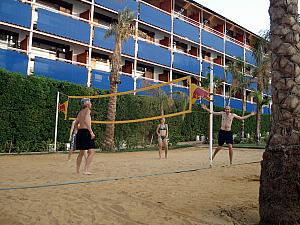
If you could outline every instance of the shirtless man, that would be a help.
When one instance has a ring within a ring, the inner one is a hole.
[[[91,116],[90,116],[92,104],[91,105],[90,99],[85,98],[81,100],[81,109],[77,116],[75,124],[74,129],[77,130],[76,141],[76,149],[80,150],[80,152],[77,158],[77,166],[76,170],[78,174],[79,172],[82,159],[85,153],[86,150],[87,152],[87,156],[86,160],[83,174],[88,175],[92,174],[90,171],[90,165],[92,161],[93,157],[95,153],[95,145],[94,138],[95,140],[95,135],[92,130],[91,125]]]
[[[222,117],[221,127],[218,134],[218,146],[215,150],[214,154],[213,154],[212,158],[213,160],[217,153],[221,150],[224,143],[228,144],[229,149],[229,153],[230,165],[232,164],[233,154],[233,146],[232,148],[233,142],[233,135],[231,131],[231,126],[234,118],[238,119],[239,120],[243,120],[248,118],[256,114],[257,113],[253,112],[251,114],[242,117],[230,112],[230,108],[231,107],[227,106],[225,108],[225,112],[212,112],[214,116],[215,115],[221,115]],[[210,110],[204,105],[202,105],[202,108],[208,112],[210,112]]]

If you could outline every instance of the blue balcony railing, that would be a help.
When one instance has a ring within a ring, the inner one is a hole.
[[[195,42],[199,43],[199,31],[201,31],[197,27],[190,24],[178,18],[175,18],[174,21],[174,33],[183,37],[185,37]]]
[[[225,71],[223,67],[219,66],[214,64],[213,67],[214,73],[214,77],[220,80],[225,80]]]
[[[226,40],[225,47],[225,53],[234,57],[241,57],[239,58],[244,59],[244,49],[240,46],[239,45],[228,40]]]
[[[106,72],[98,70],[93,70],[92,73],[92,87],[97,88],[104,90],[109,90],[110,88],[110,81],[109,76],[110,78],[110,72]],[[129,91],[134,89],[134,81],[132,77],[130,76],[124,75],[120,75],[120,84],[118,84],[118,92],[124,92]]]
[[[269,107],[265,106],[262,108],[263,114],[265,114],[270,115],[271,113],[271,109]]]
[[[249,112],[256,112],[256,104],[254,103],[248,103],[247,101],[246,106],[246,111]]]
[[[171,52],[167,49],[150,43],[142,41],[138,41],[138,58],[139,58],[153,62],[164,65],[169,66],[170,66],[171,62]]]
[[[174,59],[173,66],[174,68],[189,72],[200,75],[200,60],[197,59],[193,57],[183,54],[175,52],[174,55]]]
[[[104,37],[107,30],[102,28],[96,27],[94,29],[94,37],[93,44],[94,46],[106,49],[111,50],[113,51],[115,47],[115,40],[114,36],[112,36],[108,38],[105,39]],[[129,55],[134,56],[134,40],[131,38],[122,43],[122,53],[125,54]]]
[[[202,44],[209,47],[219,51],[222,52],[224,51],[224,39],[218,36],[217,35],[207,31],[203,29],[202,32],[201,36],[201,40]]]
[[[133,11],[133,12],[137,13],[138,9],[138,3],[134,0],[95,0],[95,3],[105,7],[119,12],[120,11],[121,11],[126,7]]]
[[[35,75],[40,76],[42,76],[58,80],[66,81],[69,82],[83,85],[87,85],[88,77],[88,72],[87,68],[80,66],[60,61],[53,60],[41,58],[39,57],[35,57],[34,71]]]
[[[143,3],[140,3],[140,20],[155,26],[168,31],[171,31],[171,16],[168,14],[158,10],[154,8]]]
[[[25,54],[10,50],[8,50],[0,49],[0,67],[12,72],[18,72],[23,74],[27,74],[28,62],[28,56]]]
[[[174,59],[173,66],[174,68],[182,70],[196,74],[200,74],[200,60],[197,59],[191,56],[190,56],[176,52],[174,54]]]
[[[89,24],[82,21],[77,20],[67,16],[52,12],[42,9],[38,9],[38,17],[37,30],[56,35],[63,37],[68,38],[85,43],[89,43],[90,26]]]
[[[252,51],[246,49],[246,54],[245,52],[246,58],[246,62],[251,64],[256,65],[256,61]]]
[[[209,62],[203,61],[202,62],[202,75],[203,77],[207,77],[208,75],[209,73],[210,75],[210,70],[211,64]]]
[[[231,72],[227,71],[226,72],[226,83],[231,84],[232,84],[233,80],[233,74]]]
[[[230,107],[236,109],[242,110],[242,100],[234,98],[231,98],[230,101]]]
[[[224,107],[224,97],[223,96],[215,95],[214,94],[213,101],[215,106]]]
[[[1,0],[0,3],[0,21],[18,25],[25,27],[30,28],[31,20],[31,6],[27,4],[12,0]]]

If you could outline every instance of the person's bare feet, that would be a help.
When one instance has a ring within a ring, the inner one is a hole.
[[[85,175],[92,175],[94,173],[87,171],[82,173]]]

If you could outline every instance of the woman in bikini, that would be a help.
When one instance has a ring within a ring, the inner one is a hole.
[[[162,118],[160,123],[157,127],[156,132],[158,136],[159,152],[159,157],[161,160],[161,155],[163,145],[165,149],[165,159],[167,159],[168,145],[168,140],[167,142],[168,136],[168,126],[169,125],[165,124],[165,118]]]

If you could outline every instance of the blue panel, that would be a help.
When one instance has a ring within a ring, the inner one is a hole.
[[[95,0],[95,4],[96,3],[105,7],[119,12],[120,11],[121,11],[126,7],[127,7],[136,13],[137,13],[138,9],[138,5],[136,1],[132,0]]]
[[[220,37],[215,34],[209,32],[205,30],[202,30],[201,36],[201,40],[203,45],[207,46],[222,52],[224,51],[224,39]]]
[[[257,83],[256,82],[252,82],[248,85],[249,89],[253,90],[257,90]]]
[[[239,57],[243,59],[244,59],[244,49],[240,46],[239,45],[234,43],[230,41],[226,41],[225,46],[225,48],[226,54],[230,55],[234,57]]]
[[[196,74],[200,75],[200,61],[197,59],[193,57],[183,54],[175,52],[174,54],[174,58],[173,67],[177,69],[179,69]]]
[[[93,70],[92,73],[91,86],[95,88],[98,88],[104,90],[109,90],[110,88],[110,80],[109,82],[110,73],[108,72],[101,71],[97,70]]]
[[[210,75],[210,65],[212,65],[208,62],[202,61],[202,75],[203,77],[207,77],[208,75],[209,73]]]
[[[231,98],[230,103],[230,107],[236,109],[242,110],[242,101],[238,99]]]
[[[171,52],[167,49],[156,45],[141,41],[138,41],[138,46],[139,44],[138,51],[138,57],[142,59],[148,60],[156,63],[168,66],[170,66],[171,62]]]
[[[224,100],[223,96],[215,95],[213,100],[214,102],[214,104],[215,106],[224,107]]]
[[[16,52],[17,51],[6,50],[0,49],[0,67],[12,72],[18,72],[23,74],[27,74],[28,60],[28,56],[22,53]]]
[[[199,28],[196,27],[178,18],[175,18],[174,23],[174,33],[179,35],[183,37],[187,37],[189,39],[198,43],[199,43]]]
[[[75,65],[69,63],[58,61],[36,57],[35,58],[34,71],[35,75],[39,76],[43,76],[55,79],[83,85],[87,85],[88,76],[88,72],[87,68],[81,66]]]
[[[233,80],[233,74],[231,72],[227,71],[226,72],[226,81],[228,84],[232,84]]]
[[[122,53],[125,54],[129,55],[134,56],[134,47],[135,43],[134,39],[131,38],[127,40],[128,41],[123,42],[122,49]]]
[[[158,10],[141,2],[140,5],[140,20],[150,24],[168,31],[171,31],[171,16],[168,14]]]
[[[120,79],[121,83],[118,86],[118,92],[123,92],[130,91],[134,89],[134,82],[133,77],[125,75],[120,75]]]
[[[251,64],[256,65],[256,61],[252,51],[246,49],[246,54],[245,52],[246,56],[246,62]]]
[[[96,27],[94,29],[94,36],[93,45],[99,47],[111,50],[113,51],[115,47],[115,40],[114,36],[112,36],[108,38],[105,39],[104,37],[107,30],[102,28]],[[129,55],[134,56],[134,40],[131,38],[126,41],[123,42],[122,47],[122,53],[125,54]]]
[[[114,48],[114,43],[115,41],[113,36],[110,37],[105,39],[104,37],[107,30],[102,28],[96,27],[94,27],[94,36],[93,45],[99,47],[111,50],[115,49]]]
[[[86,43],[89,43],[90,29],[90,25],[87,23],[74,19],[70,17],[51,12],[43,9],[38,9],[38,19],[37,28],[38,30],[53,34],[60,36],[69,38],[74,40],[79,41]]]
[[[2,21],[22,26],[30,28],[31,20],[31,6],[27,4],[14,0],[1,0],[0,3],[0,21]]]
[[[104,90],[110,90],[110,81],[109,76],[110,78],[110,72],[106,72],[97,70],[93,70],[92,73],[92,87],[97,88]],[[130,76],[124,75],[120,75],[120,79],[119,77],[121,83],[118,86],[118,92],[122,92],[129,91],[134,89],[134,81],[132,77]]]
[[[271,113],[271,111],[269,107],[263,107],[263,114],[267,114],[270,115]]]
[[[249,112],[256,112],[256,104],[254,103],[248,103],[247,101],[246,106],[246,111]]]
[[[220,80],[225,80],[225,73],[224,68],[220,66],[214,65],[213,67],[214,73],[214,77],[219,79]]]

